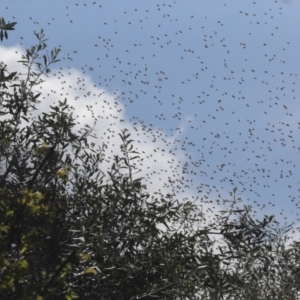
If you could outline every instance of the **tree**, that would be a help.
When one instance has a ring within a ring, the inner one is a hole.
[[[1,299],[24,299],[45,294],[50,283],[56,278],[58,289],[65,284],[64,279],[68,271],[61,272],[67,261],[71,259],[75,253],[65,254],[68,249],[66,243],[70,236],[67,223],[65,218],[66,200],[63,196],[63,192],[66,187],[65,182],[56,176],[57,169],[69,163],[68,157],[63,157],[62,152],[67,144],[80,141],[77,137],[70,137],[72,122],[71,116],[63,111],[68,109],[66,102],[60,102],[59,106],[53,107],[50,113],[46,113],[36,121],[30,115],[31,111],[35,110],[40,94],[33,91],[33,87],[42,83],[41,76],[49,71],[49,65],[55,62],[60,49],[54,49],[51,53],[50,59],[45,54],[43,57],[44,65],[39,62],[35,63],[40,51],[46,47],[43,31],[36,35],[39,43],[27,50],[21,61],[26,69],[26,73],[8,72],[6,65],[2,64],[0,81],[1,85],[1,135],[0,139],[2,172],[0,180],[1,198]],[[56,271],[57,266],[60,274],[59,280]],[[66,256],[65,262],[60,261]]]
[[[34,118],[30,113],[37,109],[40,93],[34,92],[33,87],[42,84],[42,75],[49,72],[49,66],[56,61],[59,49],[52,50],[50,57],[43,55],[42,61],[38,61],[40,52],[47,48],[43,30],[36,34],[38,44],[28,49],[20,62],[26,67],[25,75],[8,71],[4,64],[1,70],[1,115],[4,119],[1,123],[1,159],[3,170],[1,177],[1,260],[3,264],[1,270],[1,299],[53,298],[74,298],[78,296],[87,298],[102,294],[104,299],[136,299],[165,294],[169,291],[172,299],[175,289],[178,294],[193,291],[193,284],[188,276],[194,264],[190,257],[196,251],[194,245],[196,239],[207,240],[206,235],[198,234],[191,237],[183,235],[192,215],[193,222],[199,218],[195,206],[190,203],[183,204],[171,199],[149,199],[139,178],[134,178],[134,160],[139,158],[132,148],[127,131],[120,133],[122,141],[122,157],[116,156],[107,177],[99,168],[103,158],[103,148],[95,149],[95,144],[89,143],[87,138],[93,129],[85,126],[80,133],[73,132],[75,121],[66,100],[60,101],[58,106],[52,106],[50,112],[42,112],[42,117]],[[163,224],[167,229],[175,225],[171,238],[164,230],[157,228],[158,224]],[[185,259],[179,253],[184,253],[189,256]],[[178,247],[178,241],[183,244]]]
[[[247,300],[254,296],[247,293],[250,285],[266,283],[264,274],[257,278],[253,276],[257,269],[262,270],[272,259],[269,253],[275,245],[276,235],[273,218],[267,216],[260,222],[252,219],[250,207],[236,208],[237,203],[236,190],[232,193],[232,205],[215,217],[215,222],[211,221],[204,225],[201,208],[196,203],[179,201],[174,195],[151,196],[138,174],[136,164],[140,154],[134,150],[130,134],[127,130],[120,132],[122,143],[120,151],[114,156],[110,170],[101,169],[105,154],[105,145],[98,146],[91,141],[93,128],[86,125],[77,132],[72,109],[65,98],[47,112],[40,112],[38,117],[33,117],[32,112],[39,109],[39,98],[41,94],[33,89],[42,84],[44,76],[50,72],[50,65],[58,60],[59,49],[54,48],[49,56],[40,54],[47,46],[43,30],[36,34],[38,44],[28,49],[20,62],[25,68],[24,75],[9,71],[3,63],[0,72],[0,102],[1,110],[0,131],[0,157],[1,163],[0,186],[1,243],[0,254],[0,299],[128,299],[132,300],[157,298],[162,299],[224,299],[241,295]],[[278,276],[279,287],[284,277]],[[279,270],[276,264],[271,267]]]

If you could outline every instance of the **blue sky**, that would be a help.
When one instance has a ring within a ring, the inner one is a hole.
[[[85,1],[10,1],[2,11],[2,15],[6,20],[18,22],[15,31],[9,32],[9,38],[0,44],[0,59],[6,55],[13,63],[12,47],[28,47],[36,43],[33,32],[44,28],[48,42],[48,48],[61,47],[60,61],[53,66],[51,75],[43,88],[45,99],[42,105],[47,105],[61,97],[67,97],[81,115],[86,112],[85,105],[93,105],[94,114],[100,115],[97,130],[100,142],[105,141],[114,152],[118,130],[128,128],[132,134],[142,155],[143,173],[152,189],[173,189],[163,183],[174,180],[173,191],[180,197],[195,199],[204,205],[218,208],[218,199],[230,198],[229,193],[236,185],[245,204],[251,204],[262,214],[274,214],[283,221],[298,223],[298,211],[300,184],[299,153],[300,148],[299,127],[299,54],[300,3],[296,1],[214,1],[202,0],[198,1]],[[23,48],[15,48],[19,55]],[[89,119],[81,117],[83,122]]]

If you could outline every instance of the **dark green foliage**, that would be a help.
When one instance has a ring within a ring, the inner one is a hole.
[[[54,49],[49,56],[43,55],[41,62],[36,62],[46,47],[44,35],[42,31],[37,34],[38,44],[28,49],[21,61],[26,71],[23,76],[9,71],[3,63],[0,70],[0,278],[0,299],[116,299],[120,300],[159,299],[294,299],[299,289],[299,243],[294,243],[290,248],[286,247],[284,237],[280,236],[277,225],[272,216],[265,216],[262,221],[254,220],[249,207],[236,208],[239,200],[234,189],[229,208],[205,223],[201,208],[192,202],[182,202],[173,195],[161,195],[153,197],[138,174],[135,162],[139,157],[127,130],[120,132],[122,142],[121,149],[116,149],[109,171],[101,168],[105,155],[105,144],[97,148],[90,140],[92,128],[86,126],[80,131],[75,130],[76,121],[65,98],[47,112],[40,112],[39,117],[32,117],[31,112],[38,109],[40,93],[35,93],[33,87],[42,83],[42,76],[50,71],[49,66],[56,61],[60,49]],[[6,24],[1,18],[0,30],[8,30],[16,24]]]

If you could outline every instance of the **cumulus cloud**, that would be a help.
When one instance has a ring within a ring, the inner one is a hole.
[[[185,171],[184,165],[187,160],[186,155],[180,148],[175,149],[174,145],[179,137],[180,133],[170,136],[163,131],[154,126],[150,127],[145,126],[142,122],[132,122],[127,119],[126,114],[125,107],[119,100],[119,92],[117,91],[112,94],[103,88],[96,85],[90,77],[73,68],[63,70],[54,65],[50,74],[43,78],[45,81],[34,89],[42,93],[40,97],[41,102],[38,106],[38,110],[33,112],[31,116],[36,117],[43,111],[48,111],[51,105],[57,104],[59,100],[67,99],[69,105],[74,109],[73,114],[77,119],[76,129],[78,130],[87,124],[93,127],[96,120],[96,124],[92,133],[98,137],[92,141],[101,146],[103,142],[108,147],[105,151],[106,155],[106,159],[103,163],[104,173],[111,165],[113,155],[120,154],[120,150],[121,140],[119,134],[122,130],[127,129],[131,136],[135,150],[140,153],[140,158],[137,162],[137,167],[141,171],[135,176],[144,178],[148,191],[152,194],[174,194],[179,201],[184,199],[193,201],[197,198],[196,194],[191,185]],[[12,47],[8,48],[0,47],[1,57],[3,61],[7,64],[10,71],[17,71],[24,74],[24,68],[21,64],[17,62],[25,52],[21,47]],[[205,205],[207,209],[213,210],[212,206],[208,201]],[[183,123],[182,131],[185,125]]]

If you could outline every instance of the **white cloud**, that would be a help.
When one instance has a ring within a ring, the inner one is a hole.
[[[67,98],[69,105],[74,108],[74,115],[78,117],[77,130],[86,124],[93,126],[95,118],[97,122],[93,133],[97,135],[97,140],[92,140],[100,145],[104,142],[107,146],[106,155],[107,161],[103,163],[103,168],[106,169],[110,167],[112,162],[111,159],[114,155],[119,153],[121,141],[119,134],[123,129],[127,129],[131,136],[135,150],[139,152],[141,157],[136,166],[142,171],[136,176],[145,178],[146,183],[148,190],[151,194],[159,193],[166,194],[173,194],[172,188],[175,190],[177,200],[186,199],[193,201],[196,197],[191,187],[183,188],[188,182],[182,168],[186,160],[185,153],[181,150],[174,150],[174,141],[179,136],[171,137],[161,130],[154,127],[149,128],[140,123],[131,123],[126,119],[125,106],[118,99],[119,93],[110,94],[104,89],[95,85],[91,78],[75,69],[61,70],[54,65],[50,74],[44,78],[45,82],[35,88],[42,93],[39,100],[43,101],[38,106],[39,110],[34,112],[32,116],[36,117],[43,111],[48,111],[50,105],[57,104],[59,100]],[[20,47],[14,47],[8,48],[0,47],[1,56],[3,60],[8,66],[9,70],[14,71],[25,72],[20,63],[16,63],[24,52]],[[206,206],[212,210],[214,207],[207,202]],[[208,210],[204,207],[204,211]]]

